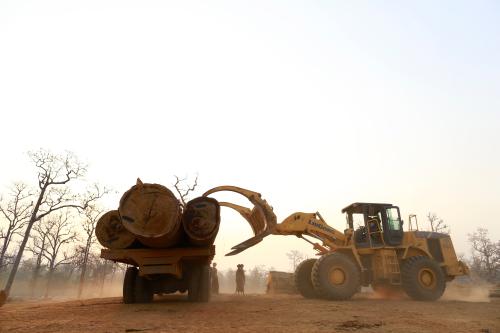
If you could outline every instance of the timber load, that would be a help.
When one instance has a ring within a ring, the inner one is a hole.
[[[195,198],[184,205],[168,188],[163,185],[144,183],[139,178],[136,184],[123,194],[120,200],[118,209],[107,212],[99,220],[96,227],[96,236],[101,245],[110,249],[145,248],[165,248],[191,246],[209,246],[213,244],[218,233],[220,222],[220,206],[218,201],[212,198],[204,197]]]
[[[190,244],[196,246],[204,246],[213,244],[217,235],[220,223],[220,206],[217,200],[207,197],[200,197],[192,200],[186,204],[186,208],[183,214],[182,222],[185,233]]]

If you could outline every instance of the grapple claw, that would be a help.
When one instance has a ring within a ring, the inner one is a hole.
[[[277,219],[272,207],[268,204],[266,200],[262,199],[261,194],[256,192],[233,186],[218,186],[204,193],[203,196],[207,196],[216,192],[225,191],[230,191],[238,193],[246,197],[254,206],[252,209],[228,202],[220,202],[220,205],[234,209],[249,222],[255,236],[231,248],[234,250],[227,254],[227,256],[234,255],[243,251],[259,243],[263,238],[272,233],[277,223]]]

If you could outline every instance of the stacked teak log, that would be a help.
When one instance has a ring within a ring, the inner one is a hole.
[[[100,218],[96,227],[96,235],[99,242],[105,247],[112,249],[118,249],[148,247],[153,248],[167,248],[177,246],[207,246],[213,244],[219,228],[220,220],[220,207],[217,200],[207,197],[196,198],[183,205],[168,188],[158,184],[152,184],[142,183],[139,178],[136,184],[124,193],[120,201],[118,210],[109,211]]]

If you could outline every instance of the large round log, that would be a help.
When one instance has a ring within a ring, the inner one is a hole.
[[[98,240],[101,245],[108,248],[113,249],[124,249],[132,246],[136,240],[136,236],[123,227],[119,213],[117,210],[113,210],[104,214],[98,221],[96,225],[95,233]]]
[[[182,237],[182,228],[180,219],[181,213],[181,208],[180,203],[173,193],[164,186],[157,184],[151,184],[143,183],[138,180],[137,184],[123,194],[119,206],[119,211],[124,227],[136,236],[140,242],[149,247],[164,248],[176,245]]]
[[[193,245],[198,246],[204,246],[213,244],[217,235],[220,223],[220,206],[217,200],[207,197],[200,197],[192,200],[187,203],[182,219],[183,226],[188,242]]]

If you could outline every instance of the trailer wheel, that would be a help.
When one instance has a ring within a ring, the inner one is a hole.
[[[211,292],[210,287],[210,266],[205,264],[200,267],[200,277],[199,281],[198,300],[200,302],[208,302],[210,299]]]
[[[135,302],[138,303],[148,303],[152,302],[154,294],[153,293],[152,287],[150,281],[146,278],[142,276],[138,275],[136,275],[135,282]]]
[[[201,272],[200,267],[195,265],[194,265],[189,269],[188,280],[188,300],[191,302],[195,302],[198,300],[199,288],[199,283]]]
[[[209,265],[204,264],[202,265],[193,265],[190,270],[189,278],[188,283],[188,300],[192,302],[208,302],[210,298],[210,269]]]
[[[137,274],[137,268],[135,267],[128,267],[125,274],[123,285],[123,302],[126,304],[130,304],[135,302],[135,282]]]

